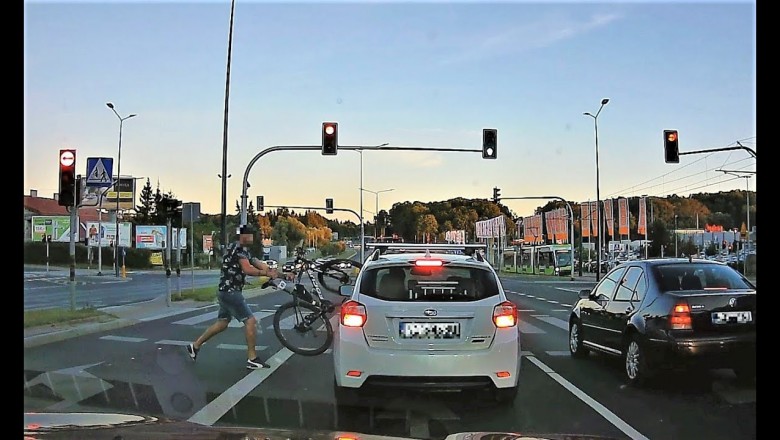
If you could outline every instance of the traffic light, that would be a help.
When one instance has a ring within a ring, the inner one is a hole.
[[[482,155],[483,159],[496,159],[497,155],[497,129],[483,129],[483,142]]]
[[[493,190],[493,201],[494,203],[498,203],[500,199],[500,190],[498,187],[494,187]]]
[[[322,127],[322,155],[336,155],[338,148],[338,123],[334,122],[323,122]]]
[[[679,163],[678,130],[664,130],[664,139],[665,161],[667,163]]]
[[[331,198],[326,198],[326,213],[331,214],[334,212],[333,207],[333,199]]]
[[[256,197],[256,209],[259,211],[264,211],[264,196],[260,195]]]
[[[61,206],[74,206],[76,189],[75,185],[76,179],[75,171],[76,155],[76,150],[72,149],[61,149],[59,156],[59,180],[58,203]]]

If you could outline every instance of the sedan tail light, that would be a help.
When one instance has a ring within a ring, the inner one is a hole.
[[[676,330],[688,330],[692,329],[692,319],[690,307],[687,303],[677,303],[672,309],[670,316],[670,321],[671,329]]]
[[[340,318],[341,325],[348,327],[361,327],[365,324],[367,317],[365,306],[356,301],[351,300],[342,304],[340,312],[341,317]]]
[[[512,327],[517,324],[518,316],[517,308],[515,304],[509,301],[506,301],[494,307],[493,316],[493,321],[497,328],[503,328]]]

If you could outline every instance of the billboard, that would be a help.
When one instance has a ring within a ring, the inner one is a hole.
[[[187,249],[187,228],[182,228],[180,229],[172,227],[172,239],[173,245],[172,249]],[[177,233],[178,235],[178,241],[174,238]]]
[[[153,249],[157,250],[166,248],[167,226],[154,226],[136,225],[136,248],[141,249]]]
[[[51,242],[70,242],[70,216],[32,216],[32,233],[31,240],[41,242],[44,236],[51,235]],[[75,222],[78,226],[78,217]]]
[[[122,177],[118,179],[116,187],[112,187],[107,190],[103,198],[102,206],[108,209],[115,209],[117,201],[117,188],[118,186],[119,202],[119,210],[135,210],[135,178],[131,177]]]
[[[88,242],[89,247],[98,247],[99,243],[104,247],[111,247],[116,239],[116,224],[113,222],[86,222]],[[131,247],[132,228],[132,224],[128,222],[120,223],[119,247]],[[101,232],[102,238],[99,237],[98,232]]]

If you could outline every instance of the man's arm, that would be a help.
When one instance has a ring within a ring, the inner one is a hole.
[[[254,276],[270,276],[270,270],[266,264],[262,263],[258,265],[253,264],[256,258],[251,261],[248,258],[243,257],[239,258],[239,263],[243,272],[247,275]]]

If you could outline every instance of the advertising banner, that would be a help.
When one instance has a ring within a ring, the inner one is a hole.
[[[157,250],[166,248],[167,226],[159,226],[137,225],[136,228],[136,248],[141,249],[153,249]]]
[[[119,207],[120,210],[135,210],[135,179],[131,177],[121,177],[118,181],[116,186],[118,187]],[[117,191],[116,187],[111,187],[105,194],[102,202],[102,206],[107,209],[116,209],[117,195]]]
[[[614,237],[614,216],[612,199],[608,199],[604,201],[605,218],[606,224],[606,232],[609,237]]]
[[[112,247],[116,239],[116,223],[108,221],[104,222],[86,222],[88,241],[89,247],[98,247],[99,243],[104,247]],[[122,222],[120,226],[119,243],[120,247],[131,247],[132,229],[132,224],[128,222]],[[100,230],[102,238],[98,235]]]
[[[31,240],[41,242],[45,236],[51,236],[51,242],[70,242],[70,216],[32,216],[32,233]],[[78,226],[78,217],[76,223]]]

